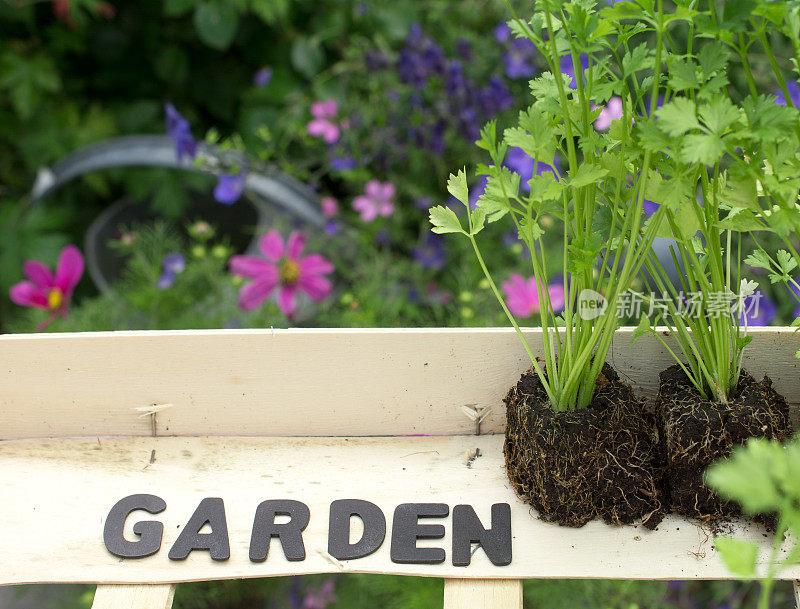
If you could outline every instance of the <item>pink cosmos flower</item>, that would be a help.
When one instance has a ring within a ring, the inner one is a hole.
[[[317,254],[301,257],[307,238],[300,232],[292,232],[286,245],[277,230],[271,230],[260,239],[259,248],[264,257],[243,255],[234,256],[230,259],[229,268],[233,274],[253,280],[240,290],[238,305],[243,311],[252,310],[265,301],[275,289],[279,288],[277,303],[284,315],[291,319],[296,312],[295,296],[298,290],[305,292],[315,303],[324,300],[330,293],[332,288],[331,283],[324,275],[332,272],[335,268],[327,259]]]
[[[322,215],[325,217],[332,217],[338,214],[339,207],[338,202],[335,198],[331,197],[323,197],[320,202]]]
[[[511,274],[509,281],[503,282],[502,287],[507,297],[506,303],[511,313],[516,316],[522,318],[530,317],[535,312],[539,312],[541,308],[537,287],[538,283],[535,277],[525,279],[518,274]],[[563,285],[556,283],[546,286],[554,312],[561,311],[564,307],[565,301]]]
[[[68,245],[61,251],[54,274],[41,262],[33,260],[26,262],[23,266],[23,272],[29,279],[18,283],[10,288],[10,299],[17,305],[45,310],[51,312],[51,317],[37,328],[41,330],[59,316],[67,317],[67,309],[74,289],[81,279],[84,269],[84,259],[78,248],[73,245]]]
[[[609,100],[594,123],[595,129],[602,131],[608,129],[611,125],[612,121],[622,118],[623,114],[623,103],[621,98],[615,96],[610,98]]]
[[[371,180],[366,183],[365,187],[364,194],[355,198],[352,205],[354,209],[360,213],[361,220],[365,222],[372,222],[377,216],[388,217],[394,212],[394,203],[390,200],[394,197],[396,190],[393,184],[388,182],[382,183],[377,180]]]
[[[338,110],[338,106],[335,98],[320,102],[316,102],[311,105],[311,113],[314,118],[307,125],[306,129],[308,134],[314,137],[322,137],[328,145],[334,143],[340,138],[340,127],[334,122],[337,116]]]

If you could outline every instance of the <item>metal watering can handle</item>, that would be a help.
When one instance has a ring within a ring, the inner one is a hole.
[[[167,136],[157,135],[130,135],[105,140],[85,147],[63,158],[50,167],[40,169],[32,189],[30,202],[35,203],[53,191],[79,176],[98,170],[131,166],[172,168],[212,174],[211,170],[178,160],[173,140]],[[318,207],[312,203],[316,200],[316,194],[303,184],[275,170],[268,169],[258,173],[247,173],[245,191],[250,195],[282,208],[294,216],[316,227],[322,227],[325,222]],[[214,158],[213,150],[205,143],[198,143],[198,153],[201,157]]]

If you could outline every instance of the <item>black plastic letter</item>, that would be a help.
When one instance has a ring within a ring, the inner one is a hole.
[[[147,494],[134,494],[126,497],[117,502],[111,509],[106,519],[103,535],[106,547],[111,554],[124,558],[142,558],[156,553],[160,549],[163,532],[163,523],[156,521],[143,521],[135,523],[132,530],[140,539],[136,541],[129,541],[125,539],[123,533],[126,520],[133,511],[143,510],[155,515],[166,509],[166,502],[158,496]]]
[[[309,523],[310,517],[310,511],[306,504],[292,500],[266,500],[259,505],[255,515],[251,538],[249,555],[252,562],[262,562],[266,560],[269,550],[271,538],[278,537],[282,547],[284,555],[288,561],[303,561],[306,556],[302,533]],[[287,523],[276,524],[274,518],[278,515],[288,516],[291,520]]]
[[[491,529],[484,529],[473,507],[469,505],[456,505],[453,510],[453,547],[452,562],[454,566],[468,566],[471,560],[472,552],[471,545],[475,543],[482,547],[490,561],[497,566],[506,566],[512,562],[512,548],[511,515],[510,505],[506,503],[493,504],[491,510]]]
[[[445,550],[441,548],[419,548],[416,543],[418,539],[439,539],[445,536],[445,527],[440,524],[419,524],[418,518],[442,518],[448,516],[449,508],[447,504],[435,503],[409,503],[400,505],[395,509],[392,530],[392,535],[390,555],[392,562],[402,564],[438,564],[443,562],[446,557]]]
[[[383,543],[386,533],[386,521],[381,509],[376,505],[368,501],[353,499],[334,500],[330,505],[328,547],[328,554],[339,560],[347,560],[360,558],[375,552]],[[352,516],[357,516],[362,520],[364,529],[361,539],[354,544],[350,544],[350,521]]]
[[[201,502],[179,535],[168,554],[170,560],[185,560],[192,550],[209,550],[211,558],[216,561],[224,561],[230,559],[230,551],[227,524],[223,500],[219,498],[205,498]],[[212,530],[209,534],[199,532],[207,523]]]

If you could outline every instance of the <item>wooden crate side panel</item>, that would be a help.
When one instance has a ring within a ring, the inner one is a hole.
[[[715,552],[709,532],[681,518],[670,516],[655,531],[591,522],[581,529],[565,528],[539,521],[509,487],[503,465],[502,436],[413,438],[139,438],[14,441],[0,442],[0,523],[0,584],[47,582],[159,583],[328,572],[386,573],[451,578],[504,579],[543,578],[727,579],[730,574]],[[447,560],[437,565],[395,564],[390,559],[393,513],[399,503],[447,503],[451,512],[457,504],[471,504],[486,527],[490,525],[491,505],[506,502],[512,507],[513,560],[509,566],[494,566],[479,549],[468,567],[452,566],[452,517],[421,521],[445,524],[445,538],[418,543],[444,548]],[[158,519],[165,526],[160,552],[147,558],[122,560],[107,552],[102,537],[108,511],[119,499],[138,492],[159,495],[168,505],[158,516],[136,511],[127,521],[128,538],[135,522]],[[363,499],[378,505],[386,517],[387,535],[377,552],[356,560],[337,560],[328,554],[328,517],[331,501],[338,499]],[[311,519],[304,532],[305,561],[287,562],[277,540],[272,541],[266,562],[252,563],[248,555],[255,508],[266,499],[295,499],[308,505]],[[230,560],[216,563],[203,551],[194,552],[184,561],[169,561],[168,550],[204,497],[223,498],[230,541]],[[760,545],[764,561],[771,541],[759,526],[736,527],[737,535]],[[800,567],[781,573],[786,579],[800,577]],[[479,448],[482,456],[469,461]]]
[[[138,410],[153,405],[170,405],[157,416],[158,435],[246,435],[251,436],[457,434],[473,433],[474,425],[461,408],[491,408],[481,428],[486,433],[501,433],[506,423],[502,398],[530,363],[515,333],[509,329],[432,329],[428,330],[293,330],[257,331],[136,332],[0,336],[0,408],[5,415],[0,438],[151,435],[151,421]],[[747,351],[746,365],[757,377],[767,371],[792,404],[800,402],[797,361],[794,356],[800,342],[790,329],[757,331]],[[667,353],[653,337],[646,337],[632,347],[630,329],[618,331],[609,360],[646,398],[655,395],[659,372],[672,363]],[[541,331],[526,331],[534,350],[541,354]]]

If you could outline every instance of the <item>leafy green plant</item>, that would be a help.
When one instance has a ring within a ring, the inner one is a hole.
[[[516,17],[508,23],[517,36],[527,38],[540,50],[551,70],[530,82],[535,103],[519,114],[519,126],[507,129],[499,141],[493,121],[484,128],[478,146],[489,152],[491,164],[478,167],[478,173],[488,177],[486,191],[471,210],[465,171],[451,176],[447,190],[467,208],[466,226],[452,209],[438,205],[429,211],[434,233],[459,233],[468,239],[494,293],[523,342],[554,409],[565,410],[585,407],[589,402],[618,324],[619,298],[632,285],[661,227],[667,206],[660,207],[648,220],[643,206],[647,194],[654,189],[666,192],[674,185],[659,178],[669,160],[660,158],[649,142],[656,128],[654,112],[668,85],[661,69],[671,59],[669,27],[698,15],[686,5],[667,15],[662,2],[624,2],[598,11],[592,1],[547,1],[536,4],[539,9],[528,22]],[[544,342],[546,373],[538,362],[494,281],[475,238],[485,225],[508,217],[528,248],[538,287]],[[558,315],[546,288],[553,265],[544,242],[555,237],[542,220],[549,215],[561,221],[564,314]],[[538,162],[554,167],[556,154],[567,161],[566,171],[535,172],[526,188],[521,189],[520,176],[503,165],[510,146],[518,146]],[[593,128],[602,104],[615,94],[622,98],[622,115],[605,134]],[[586,304],[601,296],[605,297],[598,313],[586,310]],[[669,200],[676,207],[687,194],[679,190]]]
[[[735,450],[730,459],[713,465],[707,472],[707,482],[723,496],[740,504],[744,512],[751,515],[768,513],[777,515],[777,524],[765,573],[761,574],[762,592],[759,603],[759,609],[766,609],[775,580],[782,570],[800,562],[800,546],[797,542],[797,536],[800,531],[800,440],[796,439],[786,445],[762,439],[750,439],[746,445]],[[748,541],[727,536],[716,537],[715,546],[731,572],[743,578],[757,578],[758,546]]]
[[[636,335],[655,335],[673,355],[697,390],[706,398],[725,402],[736,393],[744,348],[749,342],[745,310],[758,285],[742,278],[740,232],[772,230],[783,236],[790,248],[791,226],[800,220],[800,210],[796,209],[797,189],[787,177],[797,175],[800,120],[768,40],[775,35],[788,32],[797,20],[797,8],[786,2],[746,2],[747,13],[728,8],[718,14],[715,3],[709,1],[688,26],[685,45],[678,49],[672,39],[666,93],[670,99],[656,112],[657,122],[645,128],[644,146],[653,152],[658,173],[651,183],[666,212],[665,236],[676,240],[672,252],[674,267],[683,269],[676,286],[653,251],[649,253],[646,267],[664,297],[653,320],[643,315]],[[789,106],[776,105],[774,97],[758,94],[747,51],[756,43],[762,44]],[[740,65],[747,76],[749,95],[736,103],[737,93],[730,85],[729,74]],[[683,361],[653,327],[663,321],[673,330]],[[792,269],[787,256],[779,255],[783,277]],[[764,266],[764,260],[751,257],[747,262],[753,266]],[[797,31],[791,37],[796,47]]]

